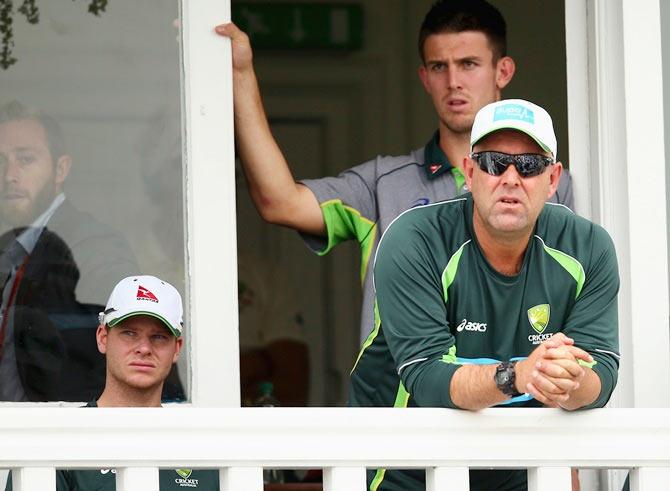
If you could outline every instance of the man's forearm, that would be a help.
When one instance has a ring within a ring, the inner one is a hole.
[[[471,410],[477,410],[493,406],[510,398],[501,392],[497,387],[494,381],[494,376],[496,369],[496,365],[464,365],[455,371],[451,381],[450,390],[450,395],[454,404],[460,408]]]
[[[263,219],[269,222],[288,226],[308,233],[321,234],[325,231],[319,203],[309,189],[296,183],[284,157],[272,134],[265,114],[257,81],[253,68],[233,71],[236,141],[239,155],[242,161],[252,199]]]
[[[257,81],[253,68],[233,71],[234,87],[234,106],[236,143],[239,156],[241,158],[252,198],[263,218],[273,222],[273,214],[281,205],[286,196],[294,192],[297,185],[279,148],[272,134],[265,114]]]
[[[266,221],[287,226],[304,232],[324,235],[325,226],[318,201],[314,195],[307,187],[296,183],[283,155],[271,133],[262,103],[260,92],[253,66],[253,54],[248,36],[231,22],[215,26],[215,32],[231,40],[233,64],[233,86],[236,142],[239,155],[242,161],[251,196],[260,214]]]

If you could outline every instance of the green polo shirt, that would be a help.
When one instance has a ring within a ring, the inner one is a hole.
[[[527,247],[520,272],[514,276],[505,276],[493,269],[482,253],[472,227],[473,204],[470,194],[461,198],[413,209],[403,214],[390,226],[380,242],[374,268],[376,295],[376,321],[374,331],[366,341],[352,373],[350,400],[351,406],[385,406],[456,407],[450,397],[450,382],[456,370],[464,364],[492,364],[504,360],[525,358],[543,341],[559,331],[574,339],[577,346],[589,352],[594,358],[593,369],[603,383],[601,393],[591,407],[601,407],[607,402],[616,383],[619,358],[617,316],[618,270],[613,243],[604,229],[574,214],[564,206],[548,204],[544,206]],[[422,472],[378,471],[371,482],[372,490],[406,490],[424,489]],[[480,472],[473,476],[471,489],[496,489],[505,481],[514,489],[523,489],[525,478],[518,471]],[[525,394],[507,402],[507,406],[538,406],[538,402]]]

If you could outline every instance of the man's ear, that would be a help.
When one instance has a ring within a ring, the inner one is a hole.
[[[63,155],[56,160],[55,171],[55,182],[58,186],[62,186],[62,185],[68,176],[71,168],[72,158],[68,155]]]
[[[472,190],[472,182],[475,162],[469,155],[464,157],[463,164],[464,174],[466,185],[469,190]]]
[[[422,63],[419,67],[418,71],[418,75],[426,92],[430,94],[428,82],[428,74],[427,67],[423,64]]]
[[[96,340],[98,349],[101,354],[106,354],[107,337],[108,335],[107,329],[105,325],[100,324],[96,331]]]
[[[562,162],[557,162],[550,166],[551,173],[550,174],[550,187],[547,198],[548,199],[553,196],[557,189],[559,184],[561,175],[563,170]]]
[[[510,56],[506,56],[501,58],[497,61],[496,68],[496,86],[498,90],[501,90],[507,86],[513,77],[515,70],[515,62]]]
[[[176,343],[176,348],[175,353],[173,359],[173,363],[176,363],[179,357],[183,344],[183,337],[181,336],[177,338]]]

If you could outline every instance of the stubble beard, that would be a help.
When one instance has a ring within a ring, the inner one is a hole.
[[[118,391],[129,395],[134,393],[143,394],[162,389],[163,381],[164,379],[157,376],[153,377],[138,377],[122,370],[117,370],[109,369],[107,379],[108,385],[111,380],[113,385]]]
[[[474,118],[469,116],[460,116],[454,115],[441,118],[441,121],[444,127],[450,132],[455,135],[468,135],[468,139],[471,131],[474,120]]]
[[[52,203],[56,196],[56,191],[48,185],[43,188],[27,206],[15,206],[2,201],[2,205],[0,208],[0,217],[3,223],[10,227],[22,227],[31,225],[41,214],[45,212]]]
[[[479,209],[475,202],[475,218],[491,237],[504,242],[514,242],[528,235],[532,228],[529,225],[529,217],[526,215],[517,215],[511,216],[507,213],[500,213],[493,210],[485,210]]]

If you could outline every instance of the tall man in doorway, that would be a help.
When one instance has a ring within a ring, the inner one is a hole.
[[[70,172],[72,160],[66,148],[63,132],[56,120],[43,112],[28,108],[15,101],[0,106],[0,223],[4,232],[0,238],[0,400],[23,401],[43,401],[52,400],[85,401],[98,395],[104,383],[104,359],[96,349],[95,334],[97,315],[109,291],[117,281],[138,269],[135,258],[125,238],[87,213],[80,211],[65,197],[63,186]]]
[[[544,203],[556,191],[562,170],[550,116],[540,107],[523,100],[505,100],[487,105],[476,114],[471,136],[472,153],[464,159],[465,180],[471,192],[455,199],[408,210],[390,225],[380,243],[374,265],[377,323],[351,374],[350,395],[351,406],[442,407],[476,410],[499,405],[560,407],[568,411],[605,406],[616,384],[619,364],[617,305],[619,282],[616,256],[611,238],[604,229],[570,212],[565,206]],[[423,472],[379,469],[368,474],[369,491],[411,491],[425,489]],[[525,471],[500,471],[471,471],[472,490],[525,490]]]
[[[439,121],[438,130],[424,147],[399,157],[380,157],[346,171],[339,176],[296,182],[280,150],[272,136],[264,111],[252,63],[252,53],[248,37],[232,24],[217,26],[216,33],[232,38],[236,140],[252,199],[264,220],[296,229],[315,252],[323,256],[340,242],[352,239],[359,241],[362,255],[363,303],[361,319],[361,341],[369,335],[373,327],[373,299],[372,278],[369,265],[384,229],[401,213],[411,207],[452,198],[466,190],[462,162],[468,152],[470,131],[475,114],[482,106],[501,98],[501,90],[513,79],[515,63],[506,53],[506,24],[500,12],[484,0],[439,0],[426,15],[419,34],[419,52],[422,62],[418,72],[421,82],[433,102]],[[572,192],[569,177],[565,174],[551,200],[572,207]]]

